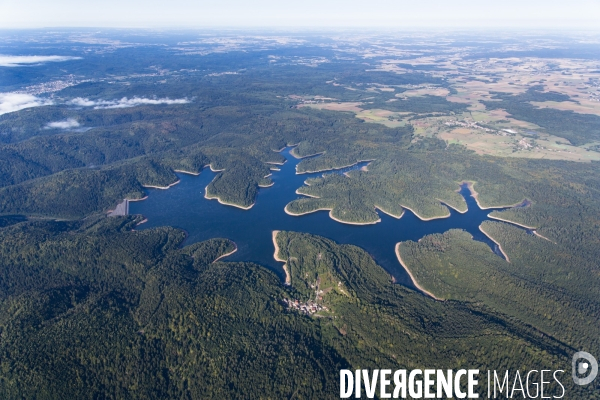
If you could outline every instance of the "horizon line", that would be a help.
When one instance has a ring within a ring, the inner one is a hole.
[[[178,31],[227,30],[265,30],[288,31],[304,30],[317,31],[392,31],[398,32],[419,30],[424,31],[504,31],[508,30],[513,31],[545,31],[549,32],[556,31],[593,32],[600,33],[600,27],[596,26],[535,26],[531,27],[508,25],[504,26],[500,25],[496,26],[456,26],[452,25],[444,26],[419,25],[399,26],[367,26],[338,26],[302,25],[284,26],[274,25],[270,26],[246,25],[241,25],[177,26],[144,26],[92,25],[50,25],[43,26],[0,27],[0,32],[5,31],[20,31],[50,29],[81,30],[94,29],[131,30]]]

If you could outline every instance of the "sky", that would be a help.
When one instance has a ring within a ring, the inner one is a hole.
[[[369,27],[392,28],[552,28],[600,30],[600,0],[372,0],[137,0],[0,0],[0,28],[83,27],[158,28],[200,28],[223,27],[287,28],[291,27],[324,28],[358,28]]]

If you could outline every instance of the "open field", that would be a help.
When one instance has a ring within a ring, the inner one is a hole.
[[[407,59],[388,59],[381,62],[374,71],[394,72],[402,76],[410,72],[410,67],[424,68],[432,78],[446,78],[448,85],[422,83],[418,85],[407,84],[391,85],[380,83],[370,83],[366,86],[345,84],[344,88],[366,93],[365,102],[334,102],[324,96],[316,96],[309,99],[296,96],[303,103],[298,106],[307,106],[318,109],[353,112],[357,118],[369,123],[378,123],[393,128],[411,125],[416,136],[433,137],[463,145],[477,153],[504,157],[537,158],[587,162],[600,159],[598,147],[592,143],[573,145],[556,130],[550,132],[535,123],[543,123],[529,117],[527,121],[516,118],[503,107],[493,108],[493,102],[507,99],[522,108],[533,106],[532,110],[541,109],[553,109],[558,111],[600,116],[600,78],[596,72],[599,67],[596,61],[573,59],[546,59],[532,57],[514,58],[466,59],[458,55],[426,56]],[[407,109],[395,102],[421,98],[429,100],[431,95],[455,103],[468,104],[467,111],[459,113],[447,112],[442,113],[398,112],[393,111]],[[377,108],[367,109],[370,102],[376,102]]]
[[[549,108],[568,111],[573,111],[577,113],[586,114],[591,114],[600,115],[600,101],[583,100],[578,103],[570,102],[531,102],[531,104],[537,107],[542,108]]]
[[[387,110],[379,109],[372,109],[368,110],[363,110],[357,113],[356,117],[366,122],[376,123],[380,123],[391,128],[397,127],[401,127],[405,126],[408,122],[408,117],[414,114],[407,112],[392,112]]]
[[[463,145],[479,154],[506,157],[563,160],[582,162],[600,161],[600,152],[588,150],[589,145],[580,147],[571,145],[563,138],[545,133],[539,126],[528,122],[514,119],[505,110],[498,110],[486,111],[482,104],[483,110],[475,110],[452,116],[436,116],[409,120],[416,113],[404,112],[394,112],[383,109],[361,109],[362,102],[331,102],[330,103],[304,104],[298,106],[325,110],[353,112],[357,118],[369,123],[379,123],[391,128],[412,125],[415,135],[427,137],[436,137],[451,143]],[[493,127],[494,131],[485,131],[482,126]]]
[[[345,103],[329,103],[307,104],[302,104],[297,107],[308,107],[322,110],[339,111],[354,112],[356,117],[366,122],[379,123],[392,128],[405,126],[407,122],[407,116],[413,115],[413,113],[405,112],[393,112],[388,110],[378,109],[374,109],[364,110],[359,107],[363,103],[353,102],[347,102]]]
[[[423,96],[427,95],[445,97],[449,95],[449,91],[447,88],[431,86],[407,90],[403,92],[395,95],[399,98],[408,97]]]
[[[329,102],[331,103],[301,104],[297,107],[308,107],[322,110],[341,111],[345,111],[357,113],[363,111],[359,106],[363,104],[360,102]]]
[[[512,157],[542,159],[564,160],[581,162],[600,161],[600,153],[582,148],[565,144],[560,144],[550,139],[553,136],[547,135],[542,138],[535,139],[535,141],[521,136],[502,136],[486,133],[481,133],[464,128],[461,128],[439,133],[437,137],[451,143],[461,144],[481,155],[485,154],[504,157]]]

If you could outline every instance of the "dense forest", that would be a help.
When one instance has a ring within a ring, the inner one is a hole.
[[[2,262],[0,296],[1,361],[0,394],[1,398],[182,398],[245,397],[244,393],[269,393],[272,398],[288,397],[295,392],[305,399],[336,391],[333,370],[349,365],[336,351],[320,341],[319,325],[299,315],[286,313],[280,302],[285,293],[276,275],[256,265],[212,263],[220,254],[228,252],[232,245],[226,240],[211,240],[179,249],[184,233],[167,228],[145,232],[130,232],[134,222],[131,218],[102,219],[83,223],[30,222],[6,228],[2,233]]]
[[[600,313],[597,276],[592,273],[586,275],[584,271],[593,271],[596,264],[582,257],[571,256],[568,260],[564,258],[565,249],[561,246],[505,223],[485,221],[481,227],[490,237],[499,242],[509,258],[508,262],[495,254],[484,243],[473,240],[467,232],[454,230],[442,234],[430,235],[417,242],[402,242],[397,249],[405,264],[423,287],[440,298],[482,303],[505,314],[510,315],[539,328],[556,338],[580,348],[586,347],[592,349],[599,345],[598,339],[599,319],[590,317]],[[578,293],[578,288],[590,284],[590,290],[586,293]]]
[[[340,368],[434,368],[526,369],[544,367],[570,370],[570,355],[580,349],[599,355],[600,273],[600,171],[598,164],[483,156],[434,137],[418,137],[410,125],[394,128],[362,121],[350,113],[302,108],[300,104],[358,102],[364,108],[450,117],[466,110],[468,105],[429,95],[401,98],[395,95],[423,84],[455,91],[447,79],[427,73],[437,67],[426,65],[397,73],[374,69],[382,57],[339,57],[321,45],[273,50],[218,52],[175,56],[158,48],[118,48],[82,61],[72,71],[90,78],[47,96],[53,104],[0,114],[0,399],[106,398],[338,398]],[[189,244],[184,231],[169,227],[136,231],[144,216],[106,217],[123,199],[142,199],[150,186],[165,188],[177,182],[179,173],[201,173],[206,167],[219,172],[205,189],[207,197],[244,208],[255,204],[260,188],[271,185],[271,170],[286,160],[279,152],[284,146],[295,146],[292,154],[302,159],[296,173],[330,170],[368,160],[366,169],[308,179],[285,209],[295,215],[326,209],[341,222],[375,223],[378,209],[399,218],[407,208],[423,219],[446,217],[451,207],[463,212],[468,208],[458,190],[462,182],[470,183],[482,208],[515,205],[527,200],[526,206],[491,212],[491,216],[535,229],[535,234],[502,222],[485,222],[480,228],[502,247],[509,260],[504,260],[464,231],[452,231],[398,244],[399,253],[419,285],[443,300],[438,301],[398,284],[362,249],[301,232],[277,233],[278,259],[284,260],[291,285],[285,285],[274,272],[253,263],[214,261],[237,248],[227,237]],[[502,109],[576,145],[599,142],[599,116],[537,108],[529,102],[570,100],[563,95],[534,87],[522,94],[493,93],[493,100],[482,102],[489,110]],[[20,89],[20,79],[34,85],[61,75],[59,67],[46,67],[36,74],[33,70],[0,68],[0,86],[6,91]],[[95,102],[136,97],[186,99],[182,104],[145,104],[123,108],[73,107],[74,98]],[[575,387],[563,380],[573,398],[598,398],[596,387]],[[80,129],[53,129],[49,123],[74,119]],[[311,303],[319,311],[305,314],[293,305]],[[171,72],[140,74],[157,65]],[[394,92],[373,90],[379,84],[395,86]]]
[[[524,368],[540,364],[567,369],[571,348],[480,306],[451,302],[436,302],[391,282],[389,275],[358,247],[337,245],[327,239],[284,231],[277,236],[281,258],[287,259],[293,283],[287,289],[273,272],[254,264],[213,262],[220,255],[232,250],[232,243],[220,238],[180,248],[184,233],[168,227],[140,232],[130,231],[136,222],[133,217],[98,218],[77,222],[24,221],[0,230],[0,293],[1,365],[0,392],[3,398],[96,398],[217,397],[256,398],[258,393],[268,393],[268,397],[328,398],[337,396],[337,371],[341,368],[366,367],[415,368],[429,365],[456,368],[466,365],[482,368]],[[328,308],[319,318],[306,316],[286,306],[285,299],[306,301],[316,295],[310,285],[320,281],[321,299],[316,300]]]

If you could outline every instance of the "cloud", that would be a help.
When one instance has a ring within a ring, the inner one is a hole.
[[[49,100],[44,99],[31,95],[27,94],[11,93],[0,93],[0,115],[16,111],[27,108],[49,105],[54,104]]]
[[[124,97],[119,100],[91,100],[79,97],[68,101],[64,104],[80,107],[92,107],[95,109],[106,109],[136,107],[142,105],[163,105],[186,104],[191,102],[186,98],[177,99],[163,98],[146,98],[136,97],[130,98]],[[19,93],[0,93],[0,115],[21,110],[27,108],[52,105],[56,104],[55,102],[29,94]],[[68,120],[49,123],[47,126],[48,129],[54,128],[65,129],[75,128],[79,126],[72,125],[66,126],[65,123],[78,123],[73,118]]]
[[[67,102],[67,104],[72,105],[83,107],[90,107],[95,105],[98,103],[85,98],[86,99],[79,97],[71,100]]]
[[[187,98],[177,99],[163,98],[153,99],[137,97],[130,98],[124,97],[119,100],[99,100],[95,101],[80,97],[68,101],[67,104],[82,107],[94,107],[94,109],[100,109],[123,108],[134,107],[142,105],[162,105],[185,104],[190,102]]]
[[[58,62],[81,59],[81,57],[63,56],[24,56],[2,55],[0,53],[0,67],[15,67],[22,66],[39,64],[47,62]]]
[[[77,128],[81,125],[78,121],[73,118],[68,118],[67,120],[61,121],[51,122],[46,125],[45,129],[68,129]]]

